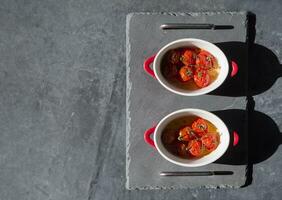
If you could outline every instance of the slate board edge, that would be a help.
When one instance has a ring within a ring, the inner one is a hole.
[[[128,13],[126,19],[127,22],[129,23],[132,16],[137,15],[163,15],[180,16],[193,16],[206,15],[210,16],[218,14],[222,14],[235,15],[247,14],[247,11],[208,11],[204,12],[136,12]],[[126,27],[126,29],[128,28],[130,27]],[[129,25],[128,23],[127,25]]]
[[[240,186],[235,186],[224,184],[220,184],[222,185],[206,185],[193,187],[189,186],[190,187],[186,186],[185,187],[177,186],[173,186],[169,187],[161,186],[147,186],[139,187],[141,186],[135,187],[131,187],[127,185],[126,188],[126,189],[131,190],[166,190],[183,189],[237,189],[242,187]]]
[[[134,14],[135,13],[131,13],[126,16],[126,59],[126,181],[125,185],[127,189],[130,189],[129,184],[129,174],[128,170],[131,158],[130,159],[129,152],[129,146],[130,148],[129,138],[130,134],[129,134],[131,129],[130,124],[131,119],[130,116],[130,112],[129,108],[130,102],[130,95],[132,84],[129,79],[130,70],[129,66],[130,54],[131,48],[129,40],[129,26],[131,18]]]
[[[129,178],[128,169],[131,159],[129,155],[129,149],[130,145],[129,140],[131,127],[130,126],[130,122],[131,120],[129,108],[130,104],[130,95],[132,84],[129,79],[130,71],[129,65],[130,55],[131,48],[129,40],[129,26],[131,18],[135,15],[160,15],[183,16],[190,16],[209,15],[209,16],[217,14],[225,14],[234,15],[245,14],[247,17],[247,11],[210,11],[212,12],[207,11],[208,12],[134,12],[127,14],[126,19],[126,75],[126,181],[125,185],[127,190],[134,190],[161,189],[159,190],[166,189],[191,189],[195,188],[199,189],[201,188],[212,189],[229,188],[234,189],[242,187],[240,186],[234,186],[225,184],[217,185],[207,185],[195,187],[187,186],[183,187],[179,186],[174,187],[174,186],[169,187],[159,186],[146,186],[142,187],[138,186],[138,187],[129,186]],[[248,169],[246,165],[246,174],[247,176]],[[245,26],[248,22],[246,17]]]

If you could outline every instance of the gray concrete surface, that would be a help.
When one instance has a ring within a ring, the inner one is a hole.
[[[281,146],[267,159],[254,165],[252,185],[242,189],[224,189],[218,190],[204,189],[153,191],[126,191],[125,186],[125,21],[127,13],[138,11],[169,11],[252,10],[257,16],[257,29],[256,42],[272,50],[281,64],[282,60],[281,48],[282,40],[281,16],[282,4],[280,0],[264,1],[260,0],[244,1],[209,0],[173,1],[130,1],[126,0],[118,1],[40,1],[32,0],[28,1],[2,0],[0,6],[0,149],[0,200],[27,200],[104,199],[203,199],[281,199],[282,189],[281,164]],[[255,96],[255,109],[260,111],[271,117],[282,132],[282,79],[280,78],[267,91]]]

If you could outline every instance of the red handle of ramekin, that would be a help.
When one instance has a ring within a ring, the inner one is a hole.
[[[144,132],[144,139],[146,143],[155,148],[155,146],[154,142],[151,138],[150,136],[154,133],[156,127],[155,126],[150,128]]]
[[[234,77],[238,72],[238,65],[235,61],[231,61],[232,70],[231,73],[231,77]]]
[[[145,72],[154,78],[156,78],[155,75],[154,71],[151,69],[150,64],[153,63],[154,59],[155,59],[156,55],[154,55],[150,57],[145,60],[143,64],[143,69],[144,67]]]
[[[233,131],[233,145],[234,147],[238,145],[239,141],[239,136],[237,132],[235,131]]]

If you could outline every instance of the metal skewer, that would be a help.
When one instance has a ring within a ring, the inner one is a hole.
[[[211,30],[218,29],[232,29],[235,27],[231,25],[224,25],[206,24],[188,23],[166,23],[164,24],[163,24],[159,27],[163,30],[167,30],[180,29],[213,29]]]
[[[160,175],[163,176],[206,176],[223,175],[230,175],[235,174],[231,171],[192,171],[188,172],[161,172]]]

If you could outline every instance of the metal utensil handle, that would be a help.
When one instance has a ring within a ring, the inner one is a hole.
[[[212,24],[199,24],[183,23],[165,23],[167,24],[163,24],[159,27],[164,30],[171,29],[213,29],[214,27],[214,25]]]
[[[207,171],[204,171],[200,172],[161,172],[160,175],[163,176],[211,176],[214,174],[211,172]]]
[[[160,175],[163,176],[205,176],[222,175],[231,175],[234,173],[231,171],[197,171],[191,172],[191,171],[189,172],[161,172]]]

